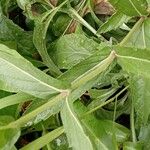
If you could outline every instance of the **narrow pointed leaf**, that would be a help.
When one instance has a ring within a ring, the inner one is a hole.
[[[22,93],[16,93],[18,94],[7,96],[5,97],[0,99],[0,105],[1,103],[0,108],[1,109],[12,105],[21,103],[34,99],[34,97],[30,95]]]
[[[75,112],[80,116],[81,116],[82,121],[81,119],[82,124],[85,128],[87,132],[86,132],[89,136],[92,142],[93,140],[94,144],[97,147],[94,149],[100,150],[98,149],[109,150],[117,150],[117,142],[119,143],[123,142],[128,138],[129,134],[129,130],[126,128],[116,123],[111,121],[112,120],[103,120],[97,119],[91,114],[87,115],[86,117],[82,118],[82,115],[87,112],[88,109],[82,104],[81,103],[80,101],[76,101],[74,104]]]
[[[66,2],[66,1],[64,2],[60,5],[57,7],[53,9],[48,11],[40,16],[35,22],[35,26],[34,30],[33,41],[35,45],[35,46],[37,49],[42,58],[44,63],[49,67],[50,71],[52,74],[57,76],[61,74],[60,70],[57,67],[52,60],[48,54],[46,45],[46,41],[45,40],[47,31],[50,23],[55,15],[59,10]]]
[[[131,18],[129,17],[118,11],[119,12],[117,12],[108,19],[105,23],[101,25],[97,32],[100,33],[104,33],[109,31],[114,30],[123,25],[123,23],[125,23]]]
[[[64,104],[63,108],[61,112],[61,115],[63,123],[64,128],[68,138],[68,140],[70,147],[71,147],[75,150],[79,150],[80,149],[85,150],[83,149],[88,150],[94,150],[91,142],[89,138],[86,134],[84,128],[81,123],[73,109],[73,107],[72,102],[67,99],[66,100]]]
[[[111,66],[106,60],[108,60],[109,59],[105,59],[110,55],[111,51],[110,48],[105,48],[101,50],[99,50],[93,54],[93,55],[86,59],[82,61],[78,64],[73,67],[69,70],[65,72],[62,76],[59,77],[60,80],[65,81],[67,80],[72,85],[72,89],[74,89],[70,95],[69,97],[73,100],[75,100],[79,98],[79,97],[93,86],[104,78],[109,73],[113,66],[113,65]],[[83,81],[82,79],[85,77],[86,78],[89,74],[89,72],[92,73],[92,76],[86,80]],[[106,66],[103,68],[101,65],[101,63],[103,60],[106,61]],[[77,81],[82,80],[82,84],[81,84]],[[109,64],[110,65],[110,69],[109,66]],[[98,67],[98,68],[96,67],[97,65]],[[74,86],[75,84],[76,86],[76,87]],[[94,68],[96,69],[93,69]]]
[[[17,128],[12,128],[14,129],[10,129],[0,130],[0,148],[1,150],[5,150],[12,149],[13,147],[20,135],[20,130]],[[0,126],[2,126],[6,125],[11,122],[15,120],[11,117],[9,116],[0,116]]]
[[[32,149],[36,150],[40,149],[45,146],[45,145],[49,143],[56,138],[62,134],[64,130],[61,126],[60,128],[54,130],[41,137],[25,146],[19,150],[32,150]]]
[[[35,96],[35,97],[44,98],[48,97],[51,94],[58,93],[62,91],[62,89],[61,89],[63,86],[61,82],[47,75],[33,66],[33,65],[21,56],[14,50],[10,49],[7,47],[1,44],[0,45],[0,64],[1,62],[0,69],[0,80],[2,81],[10,87],[17,91],[21,91]]]
[[[39,123],[41,121],[46,119],[52,115],[53,115],[59,112],[62,106],[63,106],[62,103],[64,102],[64,98],[67,96],[68,92],[66,91],[62,93],[57,95],[57,96],[52,97],[48,102],[44,104],[32,111],[23,116],[17,120],[13,122],[12,122],[6,126],[2,127],[2,129],[14,128],[15,127],[31,126],[31,125]]]
[[[145,20],[142,19],[138,21],[140,22],[135,25],[135,26],[129,33],[121,43],[124,43],[122,44],[128,47],[132,47],[145,49],[145,48],[149,49],[150,47],[150,29],[149,31],[150,25],[150,20],[149,18]]]

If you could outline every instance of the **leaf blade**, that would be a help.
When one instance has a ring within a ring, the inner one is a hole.
[[[68,137],[68,141],[70,146],[71,147],[75,150],[81,149],[94,150],[91,142],[88,136],[86,135],[84,130],[82,126],[73,109],[72,106],[71,102],[68,102],[68,101],[67,97],[65,103],[61,112],[62,122],[63,120],[63,125],[65,129],[65,131]],[[75,133],[78,131],[78,134]]]
[[[1,64],[0,69],[0,80],[6,83],[7,83],[7,85],[13,88],[17,91],[21,91],[35,96],[41,98],[45,98],[49,96],[51,94],[58,93],[62,91],[61,89],[57,88],[59,86],[63,88],[62,83],[55,79],[47,75],[36,68],[29,62],[18,54],[15,50],[10,49],[7,47],[1,44],[0,45],[0,60]]]

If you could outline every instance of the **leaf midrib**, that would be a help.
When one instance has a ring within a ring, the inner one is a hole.
[[[64,91],[62,89],[58,89],[40,80],[34,77],[34,76],[23,70],[17,66],[16,66],[8,61],[2,58],[0,58],[1,60],[5,62],[11,66],[15,68],[24,74],[25,74],[38,82],[47,87],[56,91],[60,92]]]

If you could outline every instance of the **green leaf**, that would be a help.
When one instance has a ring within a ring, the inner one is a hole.
[[[8,41],[14,42],[14,43],[17,47],[18,52],[23,55],[27,55],[31,57],[33,53],[37,52],[36,51],[33,43],[32,37],[33,39],[32,33],[30,32],[25,31],[22,29],[17,25],[12,22],[14,21],[12,21],[5,16],[1,14],[0,17],[1,15],[0,22],[1,22],[0,25],[0,41],[5,42],[10,42]]]
[[[143,143],[143,150],[146,150],[150,149],[150,145],[149,141],[150,137],[150,125],[148,122],[148,125],[141,127],[139,135],[138,139],[139,137],[139,141]]]
[[[149,44],[150,36],[150,30],[149,32],[150,24],[150,20],[149,18],[144,20],[142,19],[141,18],[134,27],[125,38],[121,43],[121,44],[126,46],[129,47],[144,48],[142,49],[149,48],[150,48],[150,42]]]
[[[92,68],[90,69],[86,72],[83,72],[85,73],[77,77],[77,79],[76,79],[71,83],[72,89],[74,89],[80,87],[80,86],[85,84],[87,82],[91,80],[101,73],[103,72],[111,65],[115,58],[115,54],[114,51],[111,51],[111,52],[108,57],[107,57]]]
[[[143,147],[142,143],[137,143],[129,142],[125,142],[123,146],[123,150],[143,150],[143,148],[142,145]]]
[[[49,53],[51,57],[52,55],[53,61],[60,67],[58,68],[65,69],[69,69],[73,66],[80,62],[82,60],[90,56],[95,52],[97,51],[98,43],[97,43],[93,40],[86,37],[85,35],[81,34],[68,34],[70,35],[65,35],[59,39],[54,43],[51,46],[50,44]]]
[[[16,0],[19,7],[23,10],[25,15],[30,19],[34,19],[35,16],[33,15],[32,8],[32,4],[36,2],[36,1],[40,1],[38,0],[33,1],[29,0]]]
[[[42,105],[34,110],[23,116],[17,120],[8,124],[5,126],[0,127],[0,130],[5,129],[17,127],[30,126],[39,122],[43,120],[48,116],[50,116],[56,114],[59,110],[60,112],[60,109],[62,105],[59,105],[63,103],[64,97],[65,99],[68,94],[68,91],[64,91],[66,92],[62,92],[62,93],[57,95],[53,97],[46,103]]]
[[[87,132],[87,134],[94,143],[95,144],[97,149],[111,150],[115,150],[118,149],[117,146],[117,142],[119,143],[123,142],[128,138],[129,134],[129,130],[126,128],[118,124],[113,122],[110,120],[99,120],[95,118],[92,114],[88,115],[84,118],[82,118],[82,115],[87,112],[88,109],[82,104],[78,101],[77,100],[74,104],[75,112],[77,112],[78,115],[81,116],[82,121],[81,121]]]
[[[17,150],[17,149],[14,145],[13,148],[10,150]]]
[[[92,0],[88,0],[87,4],[89,8],[91,15],[93,19],[99,26],[102,25],[103,22],[101,21],[95,13],[94,10],[95,5],[95,1]]]
[[[49,95],[58,93],[64,90],[61,89],[64,88],[65,88],[61,82],[47,75],[36,68],[29,62],[18,54],[15,50],[10,49],[7,47],[1,44],[0,45],[0,64],[1,62],[0,69],[0,80],[4,82],[7,85],[17,91],[21,91],[35,96],[35,97],[44,98],[49,97]]]
[[[44,111],[38,112],[37,113],[34,117],[31,118],[33,119],[29,120],[28,121],[26,124],[26,126],[30,126],[34,124],[34,125],[42,121],[44,121],[49,118],[49,117],[58,113],[59,113],[63,106],[64,102],[63,98],[60,98],[60,101],[56,102],[58,101],[55,101],[51,100],[55,97],[50,98],[52,99],[46,100],[40,100],[42,101],[37,100],[37,99],[30,104],[27,109],[24,113],[23,116],[29,116],[27,115],[31,113],[32,115],[32,112],[36,111],[36,109],[41,107],[42,106],[46,105],[49,102],[50,103],[50,101],[54,101],[51,104],[52,104],[49,108],[45,109],[42,110]]]
[[[11,2],[10,0],[1,0],[0,4],[3,12],[6,16],[7,14],[8,8]]]
[[[35,25],[33,37],[33,41],[35,45],[35,46],[37,49],[42,58],[44,63],[49,67],[51,73],[55,76],[57,76],[61,74],[60,70],[57,67],[52,60],[48,54],[46,45],[46,41],[45,40],[47,31],[50,23],[55,15],[59,10],[66,2],[66,1],[64,2],[57,7],[53,8],[55,9],[50,10],[38,17],[35,21]]]
[[[84,26],[90,31],[92,32],[90,33],[92,33],[98,37],[102,37],[100,38],[105,41],[105,39],[99,34],[97,34],[97,31],[86,21],[81,17],[75,9],[71,8],[70,7],[68,14],[69,15],[73,16],[71,17],[74,18]]]
[[[5,97],[0,99],[0,105],[1,103],[0,108],[0,109],[13,105],[28,101],[32,100],[33,99],[35,98],[33,96],[22,93],[18,93],[13,95],[7,96]]]
[[[147,9],[149,13],[150,11],[150,0],[147,0],[148,5],[148,9]]]
[[[31,4],[30,3],[30,0],[17,0],[17,3],[20,8],[24,10],[26,10],[27,5]]]
[[[131,16],[141,16],[146,15],[148,14],[147,9],[147,4],[146,0],[138,0],[140,1],[136,0],[125,0],[127,1],[119,0],[109,0],[110,3],[120,11],[126,15]]]
[[[150,81],[150,58],[149,60],[150,51],[148,50],[134,49],[130,48],[118,47],[117,50],[117,57],[118,63],[122,66],[123,70],[127,71],[130,74],[131,78],[131,92],[134,105],[137,115],[137,121],[139,124],[140,127],[142,124],[146,124],[148,119],[149,113],[150,115],[149,106],[150,106],[149,99],[150,94],[148,89],[149,89],[150,84],[149,79]],[[135,75],[135,79],[131,77],[133,77],[133,75]]]
[[[73,91],[72,92],[70,96],[70,97],[72,100],[72,101],[77,99],[83,94],[97,83],[100,81],[102,82],[105,77],[106,79],[107,72],[108,74],[113,67],[113,65],[110,65],[110,67],[104,71],[103,69],[103,71],[97,68],[98,70],[96,73],[94,69],[92,70],[94,67],[99,65],[100,69],[101,68],[100,63],[111,53],[111,49],[109,48],[105,48],[103,49],[98,51],[93,54],[93,55],[82,61],[67,71],[62,75],[59,78],[60,80],[65,81],[67,80],[70,84],[71,83]],[[88,73],[89,69],[93,74],[88,81],[88,79],[83,82],[79,85],[77,85],[75,84],[80,82],[78,82],[79,80],[77,79],[82,79],[78,77],[83,77],[87,75],[88,75],[89,71]],[[93,72],[94,70],[94,74]]]
[[[56,138],[62,134],[64,130],[62,127],[60,127],[54,130],[39,138],[32,142],[20,149],[21,150],[34,150],[32,149],[36,150],[40,149],[45,146],[45,145],[49,143]]]
[[[105,23],[101,25],[97,32],[100,33],[104,33],[109,31],[114,30],[123,25],[123,23],[125,23],[131,18],[118,11],[108,19]]]
[[[123,47],[115,47],[117,59],[118,63],[122,66],[123,70],[128,71],[126,72],[132,73],[136,75],[141,76],[148,78],[150,78],[150,60],[149,55],[150,57],[150,51],[145,49],[144,50],[140,49],[129,48]]]
[[[148,118],[150,114],[150,108],[149,110],[150,105],[149,96],[150,96],[150,92],[149,90],[150,86],[150,82],[149,78],[143,77],[144,76],[130,75],[132,76],[130,80],[130,87],[131,95],[133,103],[134,109],[135,107],[136,119],[136,127],[140,127],[147,124]]]
[[[14,129],[10,129],[0,130],[0,148],[1,150],[5,150],[12,149],[13,147],[20,135],[20,130],[17,128],[12,128]],[[0,116],[0,126],[6,125],[7,124],[15,120],[11,117],[9,116]]]
[[[66,135],[65,134],[64,132],[62,135],[58,137],[54,140],[53,141],[52,143],[51,141],[51,148],[55,150],[55,149],[58,150],[72,150],[69,146]]]
[[[72,102],[67,99],[69,98],[66,98],[66,100],[64,104],[63,108],[61,112],[61,116],[63,123],[63,124],[65,131],[66,135],[67,133],[68,140],[70,147],[71,147],[75,150],[80,150],[78,149],[87,150],[94,150],[91,142],[89,138],[86,134],[84,130],[84,127],[82,126],[80,121],[74,111],[73,108]]]
[[[68,26],[69,22],[70,24],[71,18],[66,14],[62,14],[64,13],[60,14],[59,14],[55,22],[53,22],[53,24],[52,31],[53,31],[55,36],[61,36],[64,32]]]
[[[94,99],[88,106],[89,109],[94,109],[94,108],[99,106],[105,102],[107,99],[108,101],[108,99],[111,95],[115,94],[115,93],[117,90],[117,88],[113,88],[115,89],[109,89],[105,90],[107,89],[103,90],[91,89],[89,90],[89,94],[92,99],[94,98]]]

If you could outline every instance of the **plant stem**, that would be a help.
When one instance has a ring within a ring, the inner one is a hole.
[[[35,97],[33,97],[33,96],[22,93],[18,93],[13,95],[12,95],[2,98],[1,97],[0,104],[0,109],[13,105],[21,103],[35,99]]]
[[[68,95],[68,91],[64,91],[66,92],[63,92],[57,96],[55,97],[54,98],[43,105],[41,106],[29,113],[15,121],[10,123],[11,124],[9,124],[5,126],[0,127],[0,131],[2,129],[14,128],[19,127],[25,126],[24,125],[30,121],[39,114],[46,110],[47,109],[51,108],[53,105],[57,105],[57,103],[61,101]]]
[[[53,140],[59,136],[64,132],[64,128],[62,127],[60,127],[48,133],[32,142],[20,149],[21,150],[35,150],[40,149],[45,146],[45,145],[49,143]]]
[[[44,123],[41,123],[41,124],[43,131],[42,136],[46,135],[48,133],[45,128]],[[48,149],[46,150],[52,150],[50,144],[51,143],[47,143],[45,147]]]
[[[67,31],[71,25],[73,23],[74,19],[71,19],[69,23],[61,36],[64,36]],[[79,7],[76,11],[77,11],[77,14],[81,9],[81,7],[82,9],[84,5],[86,1],[87,0],[83,0],[83,3],[82,1]]]
[[[137,142],[136,137],[135,129],[134,122],[134,110],[133,101],[131,107],[130,121],[131,128],[132,136],[132,140],[135,144],[136,140]]]
[[[122,46],[126,44],[126,43],[135,32],[141,25],[145,19],[145,17],[141,17],[131,30],[126,36],[119,44],[119,46]]]
[[[97,31],[87,22],[72,8],[69,9],[71,10],[69,10],[73,16],[74,16],[78,19],[75,19],[78,21],[88,29],[95,35],[99,38],[100,38],[104,41],[107,41],[104,37],[97,33]]]
[[[115,97],[115,104],[114,109],[113,120],[113,124],[115,121],[116,116],[117,104],[117,97]]]
[[[71,85],[72,87],[72,89],[74,89],[82,85],[86,82],[97,76],[97,75],[106,70],[111,63],[112,63],[116,56],[115,53],[115,51],[112,51],[108,57],[95,66],[91,69],[86,72],[82,75],[77,78],[77,79],[73,81]]]
[[[108,104],[110,104],[108,103],[115,101],[113,100],[118,98],[117,97],[121,94],[126,90],[127,90],[129,86],[126,87],[115,96],[114,97],[110,99],[98,106],[93,109],[90,110],[83,115],[82,114],[81,119],[83,119],[88,115],[92,113],[98,109],[99,109],[104,106]]]
[[[48,2],[48,4],[52,9],[55,8],[51,2],[50,0],[44,0],[47,4]]]

